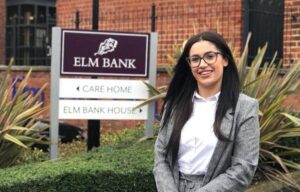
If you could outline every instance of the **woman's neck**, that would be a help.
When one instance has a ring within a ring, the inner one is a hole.
[[[206,98],[216,95],[221,90],[220,87],[217,87],[213,89],[211,88],[206,88],[198,86],[198,90],[197,90],[200,96],[206,99]]]

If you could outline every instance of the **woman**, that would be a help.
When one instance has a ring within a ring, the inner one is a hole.
[[[175,68],[175,73],[168,90],[163,107],[163,114],[160,131],[155,146],[155,152],[154,175],[158,192],[188,192],[192,191],[201,192],[239,192],[244,191],[251,181],[255,172],[258,163],[259,149],[259,137],[258,104],[256,100],[240,93],[238,72],[231,51],[222,36],[214,32],[204,32],[194,36],[188,40]]]

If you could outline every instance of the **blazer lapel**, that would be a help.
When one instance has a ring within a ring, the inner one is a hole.
[[[208,168],[204,178],[204,184],[211,180],[212,175],[214,172],[219,162],[220,158],[222,155],[227,143],[226,141],[222,141],[218,140],[216,147],[213,153],[213,155],[208,166]],[[226,113],[222,121],[221,126],[221,131],[223,135],[227,138],[231,139],[230,136],[232,130],[233,124],[234,113],[232,109],[229,109]]]

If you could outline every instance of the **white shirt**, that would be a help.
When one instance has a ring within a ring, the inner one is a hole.
[[[195,91],[193,98],[193,111],[190,118],[185,124],[182,130],[178,155],[179,171],[186,174],[197,175],[204,175],[206,172],[218,140],[214,133],[213,129],[213,125],[215,118],[216,107],[220,92],[213,96],[206,99],[202,97]]]

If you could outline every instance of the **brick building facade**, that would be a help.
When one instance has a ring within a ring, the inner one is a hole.
[[[229,0],[233,3],[227,3],[222,0],[217,0],[213,3],[209,0],[204,0],[200,1],[196,0],[155,0],[151,1],[129,0],[100,0],[99,13],[99,30],[118,31],[141,32],[151,32],[151,7],[154,3],[156,8],[155,30],[158,34],[159,43],[158,44],[158,64],[168,64],[167,55],[173,53],[174,45],[181,45],[183,41],[196,32],[202,31],[206,29],[213,29],[218,31],[223,34],[228,41],[232,42],[235,49],[239,54],[242,44],[242,1],[238,0]],[[81,1],[77,0],[66,1],[60,0],[56,0],[57,16],[57,25],[62,27],[71,28],[75,28],[75,12],[78,10],[80,14],[79,29],[91,29],[92,7],[92,0]]]
[[[171,63],[168,59],[168,54],[174,54],[174,46],[180,46],[182,42],[193,34],[208,29],[215,30],[222,34],[230,44],[236,56],[239,56],[243,48],[246,32],[245,26],[247,9],[244,1],[238,0],[230,0],[226,1],[220,0],[153,0],[149,1],[135,0],[99,0],[99,30],[114,31],[141,32],[151,32],[151,11],[153,3],[156,11],[155,24],[155,30],[158,34],[158,57],[157,62],[158,66],[157,81],[158,86],[168,83],[170,79],[161,66]],[[300,0],[284,0],[283,23],[283,40],[282,45],[284,66],[289,67],[292,63],[300,58]],[[56,24],[61,27],[73,29],[77,28],[90,30],[92,25],[92,0],[56,0]],[[34,89],[40,87],[45,83],[50,81],[49,68],[46,67],[41,70],[39,67],[33,74],[30,86]],[[140,122],[138,121],[104,121],[101,126],[106,129],[126,127],[130,127]],[[0,20],[0,63],[5,57],[5,19]],[[287,104],[293,105],[293,109],[300,110],[300,94],[289,97]],[[50,91],[48,86],[44,93],[45,102],[49,104],[49,99]],[[86,127],[86,121],[72,121],[72,123],[84,128]],[[5,10],[5,1],[0,1],[0,10]],[[16,70],[14,76],[21,76],[24,72]],[[5,18],[5,11],[0,11],[0,17]],[[42,118],[48,118],[49,113],[45,113]],[[79,20],[76,19],[76,10],[79,14]]]
[[[101,0],[99,7],[99,30],[120,31],[126,31],[147,32],[151,31],[151,5],[156,4],[156,23],[155,28],[159,35],[159,53],[158,64],[168,64],[167,55],[173,52],[174,45],[179,44],[194,33],[207,29],[214,29],[221,33],[232,44],[238,56],[242,48],[244,40],[245,5],[245,1],[237,0],[228,0],[230,1],[216,0],[212,1],[206,0],[201,1],[193,0],[153,0],[149,1],[131,0],[116,0],[112,1],[106,0]],[[283,52],[284,64],[287,65],[300,58],[300,36],[299,38],[300,22],[299,14],[300,10],[300,0],[284,0],[284,7]],[[79,29],[91,29],[92,9],[92,0],[68,0],[70,1],[56,0],[57,18],[57,25],[62,27],[71,28],[76,28],[76,23],[75,14],[77,10],[80,14]],[[6,19],[0,20],[0,62],[3,63],[5,55],[5,27]],[[0,1],[0,14],[1,18],[6,18],[6,1]]]
[[[212,1],[208,0],[154,0],[150,1],[130,0],[101,0],[99,8],[99,30],[120,31],[151,32],[151,7],[154,3],[156,9],[155,30],[158,34],[158,69],[162,65],[171,63],[167,58],[168,54],[174,54],[174,46],[180,46],[182,42],[195,33],[209,29],[215,30],[222,34],[232,47],[234,54],[238,57],[243,49],[245,39],[247,34],[246,27],[247,18],[253,8],[246,4],[255,1],[227,0],[229,1],[217,0]],[[300,0],[285,0],[283,6],[282,13],[271,13],[266,11],[262,14],[272,14],[271,17],[279,15],[283,16],[283,26],[275,26],[275,30],[282,30],[282,47],[283,66],[288,67],[296,61],[300,59]],[[91,29],[92,0],[83,2],[79,0],[72,0],[67,2],[62,0],[57,0],[57,25],[68,28],[75,28],[76,21],[75,16],[76,11],[80,11],[79,29]],[[293,109],[300,110],[300,94],[291,96],[286,103],[293,106]],[[158,86],[168,83],[169,78],[163,73],[158,73]],[[273,5],[277,3],[281,1],[273,1]],[[263,46],[265,42],[258,45]],[[256,12],[263,12],[260,9]],[[275,37],[275,42],[279,39]],[[268,33],[274,33],[273,30]],[[258,47],[255,47],[255,53]],[[275,53],[271,52],[271,56]]]
[[[285,0],[285,7],[284,28],[284,58],[288,58],[290,59],[285,59],[286,62],[293,62],[300,59],[300,0]]]

